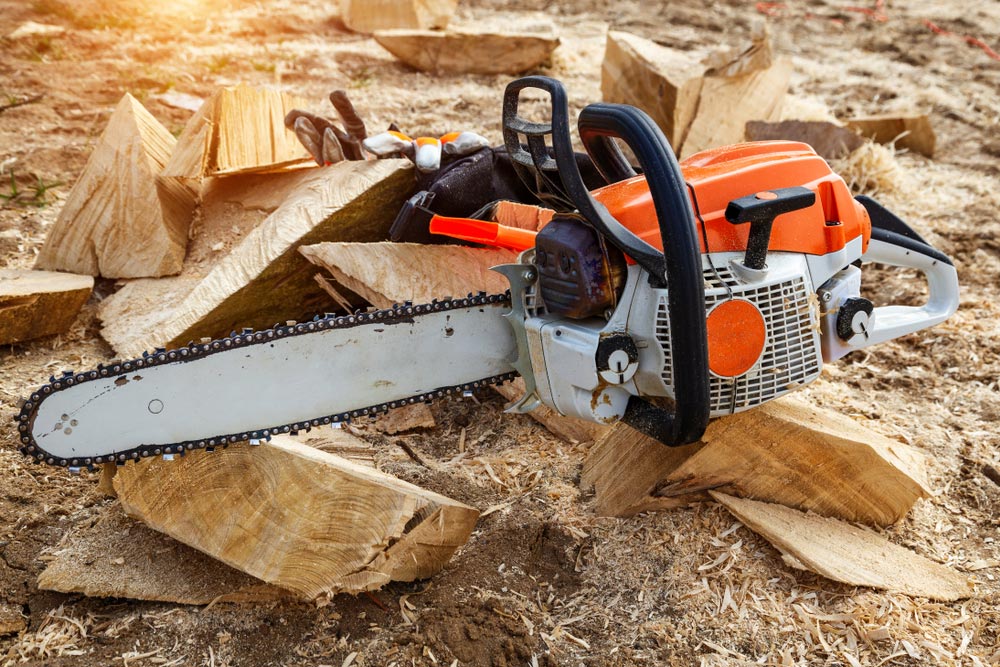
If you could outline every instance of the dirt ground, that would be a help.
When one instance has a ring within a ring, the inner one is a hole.
[[[394,584],[370,596],[341,596],[325,607],[297,604],[188,606],[85,598],[37,590],[45,552],[104,501],[92,478],[27,464],[17,452],[11,421],[18,399],[57,370],[85,368],[114,357],[98,334],[95,306],[115,285],[104,281],[69,334],[0,349],[0,599],[8,613],[24,612],[27,629],[0,638],[2,664],[67,665],[588,665],[986,665],[1000,663],[1000,514],[1000,387],[1000,307],[995,299],[1000,268],[1000,62],[957,36],[934,34],[923,21],[1000,46],[1000,3],[888,2],[883,22],[834,1],[757,6],[747,1],[598,2],[462,1],[457,22],[503,24],[511,15],[544,12],[556,22],[564,42],[543,72],[565,80],[574,109],[600,98],[600,66],[606,27],[628,30],[673,46],[701,49],[738,42],[766,24],[780,49],[795,58],[790,113],[849,115],[904,109],[930,111],[939,142],[934,159],[903,152],[880,164],[842,164],[860,190],[872,192],[955,260],[962,283],[961,310],[946,324],[850,357],[830,367],[803,395],[928,453],[935,494],[887,533],[893,541],[975,577],[977,596],[951,605],[841,585],[786,567],[777,552],[713,503],[621,520],[597,517],[577,481],[586,446],[562,443],[526,417],[502,415],[502,401],[491,394],[435,404],[436,430],[402,437],[431,467],[418,466],[390,439],[370,433],[381,468],[491,512],[446,569],[429,582]],[[205,97],[221,84],[273,82],[319,103],[334,88],[347,88],[371,128],[397,122],[404,130],[429,135],[470,127],[499,142],[500,98],[507,76],[426,76],[398,63],[371,40],[344,30],[333,3],[316,0],[78,0],[0,0],[0,36],[29,20],[66,27],[62,35],[0,41],[0,105],[42,94],[37,101],[0,114],[0,267],[29,267],[117,100],[130,91],[176,135],[191,114],[157,101],[168,89]],[[865,289],[879,300],[897,302],[917,298],[922,288],[907,272],[872,270]],[[464,427],[469,455],[452,462]],[[12,199],[11,174],[22,195]]]

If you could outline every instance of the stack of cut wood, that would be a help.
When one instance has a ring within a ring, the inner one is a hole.
[[[383,241],[389,225],[413,185],[412,165],[405,160],[347,162],[326,168],[303,168],[308,156],[282,122],[287,111],[305,102],[278,91],[238,86],[217,91],[191,119],[177,141],[130,95],[119,104],[41,253],[39,266],[83,272],[85,277],[40,271],[0,275],[0,335],[19,341],[27,331],[47,332],[63,325],[55,319],[76,310],[89,293],[95,276],[130,279],[100,305],[104,336],[123,357],[230,331],[368,303],[353,292],[347,273],[321,286],[310,263],[297,251],[304,244]],[[364,442],[343,433],[305,444],[286,436],[259,447],[237,447],[211,455],[193,453],[177,461],[142,461],[103,481],[105,489],[120,500],[99,510],[51,559],[39,582],[44,588],[95,595],[204,603],[217,599],[267,599],[291,595],[308,599],[373,589],[387,582],[431,576],[469,537],[479,511],[374,470]],[[432,415],[423,407],[388,416],[381,428],[390,432],[434,425]],[[226,521],[218,521],[220,503],[226,507]],[[124,518],[118,506],[143,525]]]

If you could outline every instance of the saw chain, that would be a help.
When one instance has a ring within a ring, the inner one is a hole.
[[[15,420],[19,435],[20,451],[33,460],[50,465],[66,467],[75,472],[85,467],[93,471],[95,465],[109,463],[122,465],[128,461],[155,456],[173,457],[196,449],[211,451],[218,447],[245,441],[255,445],[275,434],[292,434],[315,427],[345,423],[364,417],[373,417],[401,406],[431,401],[445,396],[473,391],[478,388],[509,382],[517,377],[517,372],[508,372],[461,384],[441,387],[412,396],[338,413],[317,416],[307,420],[236,433],[220,434],[207,438],[153,446],[141,446],[109,455],[77,459],[69,459],[50,455],[34,440],[32,427],[40,405],[50,396],[76,385],[166,364],[187,363],[224,351],[266,344],[279,339],[307,335],[331,329],[348,329],[373,324],[392,324],[410,321],[421,315],[478,306],[502,306],[510,304],[510,291],[503,294],[471,294],[461,299],[447,298],[418,305],[407,302],[385,309],[373,309],[340,316],[327,314],[306,322],[291,322],[264,330],[243,329],[226,337],[169,350],[160,348],[131,360],[113,362],[85,372],[64,371],[60,377],[53,377],[23,400]],[[75,425],[69,415],[64,415],[65,426],[70,429]]]

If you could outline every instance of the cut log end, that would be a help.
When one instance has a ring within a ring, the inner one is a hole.
[[[309,599],[374,589],[392,580],[407,581],[435,574],[470,536],[479,511],[380,472],[305,445],[287,437],[279,437],[260,447],[238,446],[210,454],[195,452],[173,462],[147,461],[124,467],[115,478],[115,487],[126,511],[143,522],[240,570]],[[224,507],[225,521],[219,521],[219,507]]]

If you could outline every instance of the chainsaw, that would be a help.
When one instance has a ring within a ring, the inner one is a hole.
[[[474,295],[317,318],[257,331],[246,329],[226,337],[54,377],[26,398],[16,419],[22,452],[36,461],[72,469],[213,448],[245,441],[254,446],[271,436],[370,417],[390,409],[523,377],[526,391],[506,409],[525,413],[543,404],[565,415],[602,423],[623,422],[671,447],[698,441],[710,419],[747,410],[815,381],[826,361],[945,321],[958,306],[958,279],[953,263],[901,220],[869,197],[852,197],[845,183],[807,144],[783,141],[747,143],[697,153],[679,165],[661,131],[645,113],[627,105],[596,103],[584,108],[577,119],[580,141],[606,185],[590,191],[584,184],[572,144],[566,93],[558,81],[538,76],[519,79],[507,86],[503,103],[503,141],[518,175],[556,212],[514,263],[494,268],[510,281],[508,293]],[[867,262],[916,269],[926,277],[929,296],[924,306],[875,305],[861,294],[861,266]],[[524,90],[547,96],[548,120],[528,120],[519,111]]]

